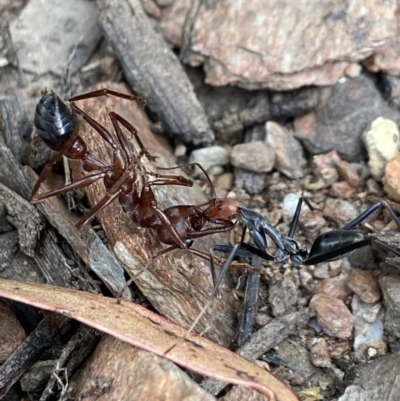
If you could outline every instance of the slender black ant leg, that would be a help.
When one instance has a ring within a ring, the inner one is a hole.
[[[353,220],[343,227],[342,226],[342,230],[350,230],[352,229],[363,221],[379,208],[384,207],[390,212],[391,216],[399,228],[400,228],[400,220],[398,216],[397,216],[391,206],[385,201],[381,200],[372,205],[363,212]]]

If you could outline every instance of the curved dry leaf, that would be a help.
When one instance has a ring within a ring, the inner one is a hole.
[[[186,340],[186,330],[136,304],[124,301],[119,306],[115,299],[93,294],[53,286],[0,279],[0,296],[28,304],[51,311],[63,314],[104,332],[132,345],[165,357],[182,366],[204,375],[210,376],[231,383],[251,387],[268,396],[271,400],[286,401],[297,401],[298,399],[291,389],[271,374],[251,362],[228,350],[204,338],[193,334]]]

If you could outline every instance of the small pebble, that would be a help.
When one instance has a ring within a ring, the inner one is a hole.
[[[231,158],[231,162],[233,166],[257,173],[266,173],[272,171],[275,161],[275,154],[273,148],[269,145],[262,141],[255,141],[241,144],[239,144],[233,147]]]
[[[298,194],[294,193],[290,193],[285,196],[283,200],[283,204],[282,208],[284,215],[290,218],[293,218],[300,198],[301,196]],[[303,202],[302,209],[303,210],[308,206]]]
[[[366,350],[370,347],[374,347],[381,356],[387,352],[387,347],[384,338],[384,327],[383,325],[384,311],[381,307],[373,322],[369,322],[364,319],[364,316],[369,313],[370,309],[375,308],[375,305],[365,303],[356,295],[352,298],[352,303],[351,305],[355,319],[354,332],[354,342],[353,346],[357,357],[362,360],[365,359]]]
[[[353,327],[355,319],[347,308],[343,301],[324,294],[317,294],[312,297],[309,307],[316,310],[318,322],[326,334],[333,337],[344,338],[349,338],[352,334]]]
[[[329,192],[332,197],[343,199],[347,199],[351,197],[354,193],[355,191],[347,182],[343,181],[339,182],[336,182],[331,185],[330,190]]]
[[[359,76],[362,70],[362,68],[360,64],[358,63],[352,63],[348,64],[344,71],[346,76],[353,78]]]
[[[347,285],[354,293],[358,295],[363,302],[368,303],[374,303],[381,299],[381,295],[378,282],[376,277],[371,270],[367,270],[355,269],[350,272],[348,281]]]
[[[363,133],[362,138],[368,152],[369,160],[368,164],[372,175],[377,181],[381,180],[384,174],[386,163],[391,159],[398,154],[400,145],[399,134],[399,130],[397,124],[391,120],[381,117],[379,117],[371,123],[370,127]]]
[[[310,348],[311,360],[313,365],[319,367],[327,368],[331,366],[331,361],[327,341],[323,338],[313,338],[313,343]]]
[[[350,163],[346,161],[342,160],[341,160],[336,163],[336,165],[337,169],[341,177],[346,181],[349,186],[353,188],[357,188],[360,184],[360,175],[358,171],[359,169],[359,165],[355,163]]]
[[[174,151],[174,155],[177,159],[178,158],[186,156],[187,151],[187,147],[185,145],[181,144],[180,144],[178,145],[177,145]]]
[[[212,146],[208,147],[194,150],[191,154],[189,159],[191,163],[199,163],[207,172],[211,168],[215,166],[226,166],[229,162],[229,155],[227,151],[224,147],[218,146]],[[195,175],[200,175],[201,173],[200,169],[196,168]]]
[[[384,186],[384,191],[387,193],[388,197],[395,201],[400,201],[400,152],[392,159],[387,163],[382,181]]]
[[[341,227],[345,225],[357,217],[359,213],[352,203],[345,200],[337,199],[327,198],[325,203],[325,207],[322,214],[331,220],[335,221],[338,226]]]
[[[302,178],[304,175],[303,167],[306,165],[306,161],[303,156],[303,152],[299,141],[294,137],[293,133],[281,126],[275,122],[271,121],[267,122],[265,127],[266,131],[266,142],[274,148],[275,156],[275,169],[290,178]]]
[[[313,276],[316,278],[322,279],[329,278],[330,276],[329,271],[329,267],[328,263],[321,263],[317,265],[316,266],[313,272]]]
[[[336,151],[332,151],[325,154],[314,156],[313,158],[314,174],[322,178],[324,182],[326,187],[330,185],[337,180],[339,175],[336,166],[341,160],[339,156]]]
[[[343,341],[339,342],[335,342],[329,345],[329,349],[331,357],[334,359],[340,359],[343,355],[344,353],[350,349],[350,345],[348,341]]]
[[[224,173],[217,178],[216,182],[216,186],[217,186],[225,190],[229,190],[232,188],[233,178],[233,174],[231,173]]]

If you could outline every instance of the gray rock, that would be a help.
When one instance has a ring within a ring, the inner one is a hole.
[[[321,89],[320,101],[316,111],[295,119],[295,136],[300,139],[307,150],[313,154],[325,153],[335,149],[343,159],[352,162],[360,161],[365,157],[365,151],[361,139],[362,134],[372,122],[379,117],[389,118],[399,125],[400,121],[400,111],[390,107],[376,88],[374,81],[366,75],[362,75],[353,79],[349,79],[332,87]]]
[[[241,169],[237,169],[235,177],[235,185],[239,188],[243,189],[251,195],[255,195],[261,193],[265,189],[267,184],[266,181],[266,173],[256,173]]]
[[[285,278],[281,281],[277,281],[270,286],[269,291],[269,296],[268,300],[272,308],[272,312],[274,316],[278,316],[290,311],[293,306],[297,304],[298,298],[298,291],[294,282],[294,281],[288,278]]]
[[[384,328],[388,333],[398,337],[400,330],[400,275],[396,273],[391,273],[389,274],[382,274],[379,278],[379,282],[381,289],[383,297],[385,307],[386,311],[384,321]]]
[[[218,146],[213,146],[194,150],[191,154],[189,161],[192,163],[198,163],[207,171],[211,168],[217,166],[223,166],[229,164],[229,152],[224,147]],[[200,169],[196,169],[195,174],[197,175],[201,174]]]
[[[266,142],[273,147],[275,154],[275,163],[274,167],[280,172],[290,178],[302,178],[304,175],[303,167],[307,164],[303,154],[301,146],[297,139],[294,138],[293,133],[289,131],[275,122],[270,121],[267,122],[265,127],[267,135]]]
[[[398,378],[400,371],[400,352],[395,354],[377,359],[371,363],[357,364],[347,376],[352,379],[343,396],[340,397],[338,401],[360,401],[383,400],[397,400],[400,389]]]
[[[38,74],[43,74],[50,72],[61,76],[65,74],[71,54],[76,50],[71,67],[72,72],[77,70],[86,62],[101,39],[101,33],[98,24],[98,10],[95,2],[79,0],[72,0],[67,2],[62,0],[54,0],[49,4],[45,4],[40,0],[30,0],[18,18],[10,24],[10,31],[12,40],[18,52],[19,60],[23,69]]]

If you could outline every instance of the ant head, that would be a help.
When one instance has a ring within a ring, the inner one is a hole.
[[[239,205],[235,200],[226,198],[213,198],[210,202],[208,207],[205,212],[212,218],[225,218],[233,216],[238,211]]]

